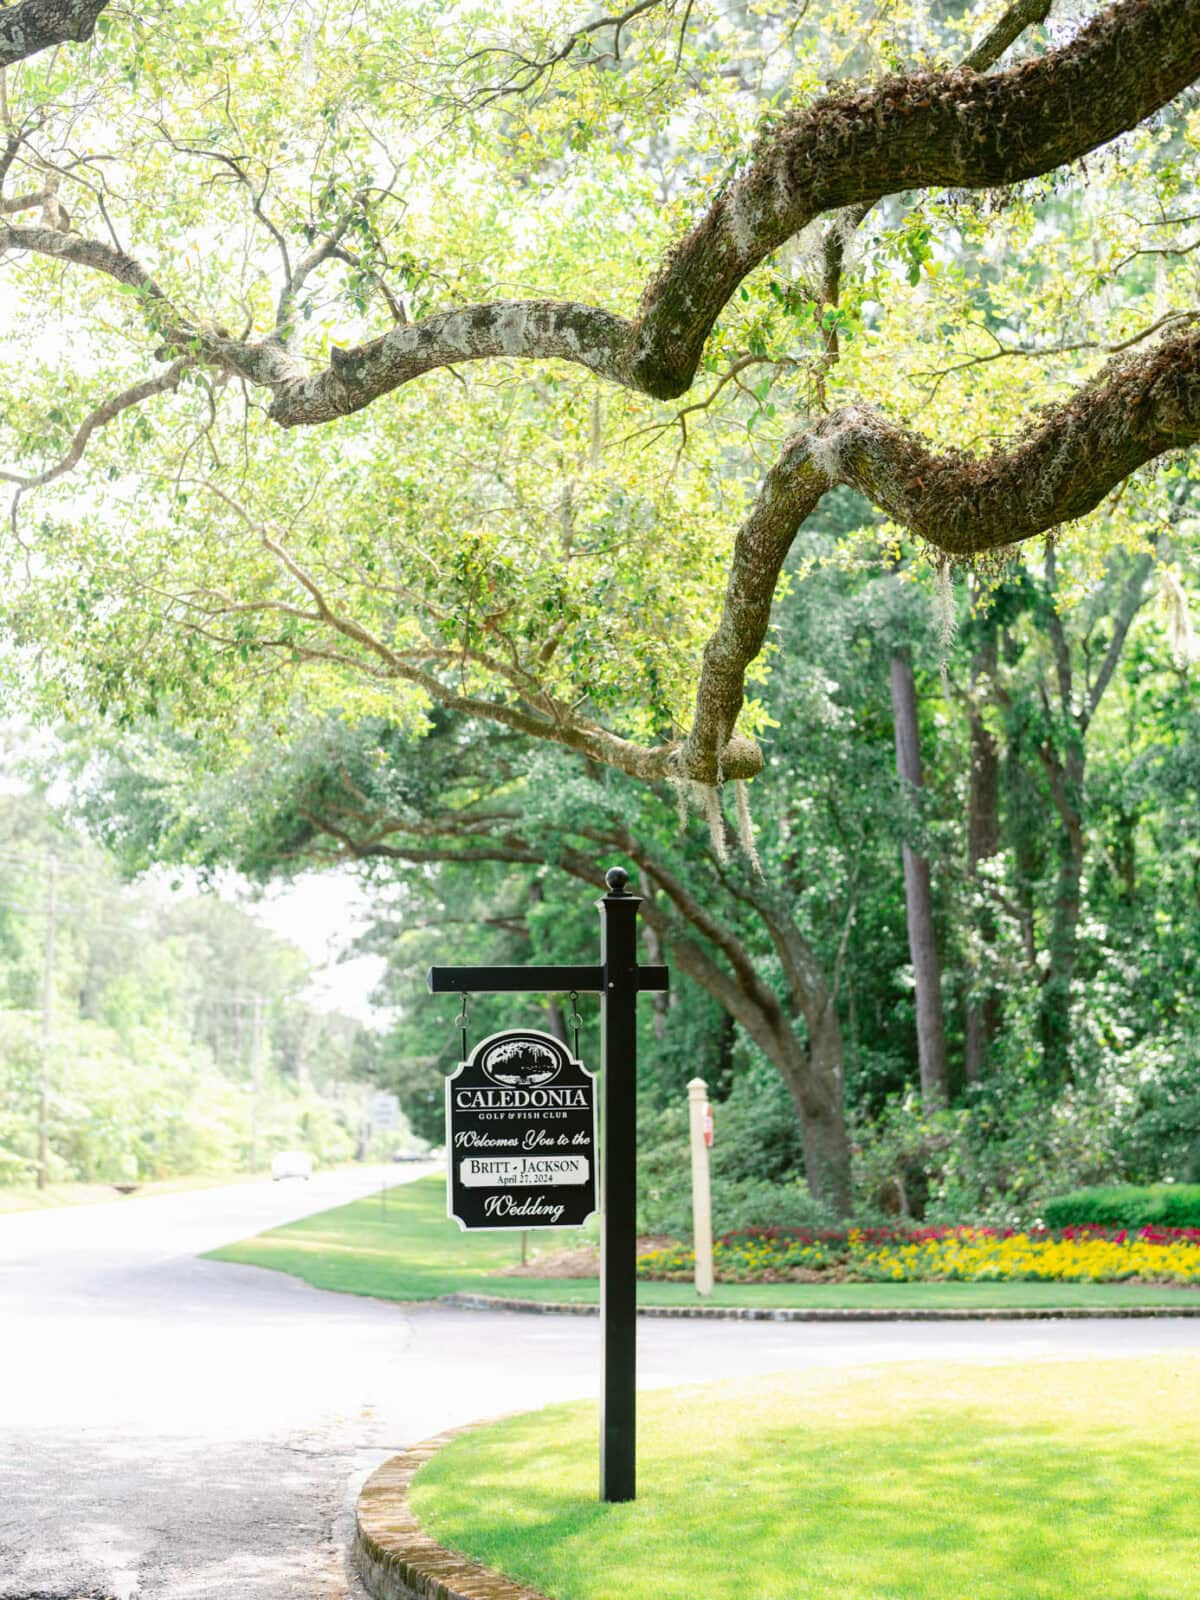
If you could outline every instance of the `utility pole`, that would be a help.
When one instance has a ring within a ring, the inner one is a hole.
[[[48,1091],[49,1061],[53,1038],[53,981],[55,952],[57,859],[52,851],[47,860],[47,892],[42,1004],[42,1043],[39,1084],[37,1128],[37,1186],[39,1190],[45,1189],[48,1179]]]
[[[253,997],[252,1042],[252,1094],[250,1128],[250,1169],[252,1173],[258,1171],[258,1120],[261,1071],[261,1029],[262,995],[257,991]]]

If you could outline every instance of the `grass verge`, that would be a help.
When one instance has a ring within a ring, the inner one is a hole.
[[[496,1271],[519,1260],[519,1237],[506,1233],[464,1233],[445,1217],[444,1180],[435,1175],[388,1191],[385,1214],[377,1197],[360,1200],[214,1251],[212,1258],[281,1270],[319,1288],[403,1301],[428,1300],[455,1291],[534,1300],[595,1303],[599,1288],[594,1280],[499,1277]],[[1200,1305],[1200,1295],[1193,1289],[1121,1284],[1028,1283],[774,1284],[720,1284],[708,1303],[721,1306],[897,1309],[1114,1307]],[[641,1283],[638,1290],[640,1304],[674,1306],[699,1303],[690,1284]],[[562,1230],[531,1234],[531,1241],[554,1249],[579,1238]]]
[[[450,1444],[419,1473],[412,1507],[433,1538],[559,1600],[694,1600],[695,1595],[730,1594],[772,1600],[1114,1600],[1200,1600],[1200,1564],[1195,1561],[1196,1506],[1200,1501],[1200,1358],[1191,1354],[1129,1361],[1049,1362],[997,1367],[902,1367],[849,1375],[801,1374],[639,1396],[639,1500],[609,1507],[596,1503],[597,1416],[595,1406],[561,1406],[477,1430]]]
[[[445,1216],[445,1182],[441,1176],[431,1176],[386,1191],[385,1203],[376,1195],[317,1214],[213,1252],[211,1258],[279,1269],[320,1288],[404,1301],[426,1300],[459,1290],[499,1293],[519,1280],[494,1278],[496,1270],[520,1260],[520,1238],[512,1233],[465,1233]],[[529,1236],[560,1248],[578,1237],[562,1229]]]

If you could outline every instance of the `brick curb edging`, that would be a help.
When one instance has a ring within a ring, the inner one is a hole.
[[[355,1514],[354,1562],[373,1600],[545,1600],[544,1596],[437,1544],[422,1531],[411,1511],[407,1492],[418,1469],[450,1441],[477,1424],[440,1433],[383,1463],[368,1479],[360,1493]]]
[[[948,1321],[975,1322],[1140,1319],[1145,1318],[1200,1317],[1200,1303],[1191,1306],[1067,1307],[1061,1308],[893,1309],[889,1308],[827,1309],[816,1308],[683,1306],[671,1307],[638,1306],[638,1317],[777,1322],[881,1322]],[[465,1309],[518,1311],[535,1314],[598,1315],[598,1305],[574,1302],[544,1302],[514,1298],[458,1293],[439,1297],[438,1304]]]

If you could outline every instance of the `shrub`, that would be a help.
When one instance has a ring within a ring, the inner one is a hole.
[[[801,1161],[799,1128],[793,1106],[777,1074],[747,1075],[715,1109],[716,1131],[711,1167],[713,1227],[717,1233],[759,1225],[824,1227],[833,1224],[832,1215],[811,1195],[799,1172]],[[678,1095],[670,1105],[656,1109],[644,1100],[639,1107],[638,1224],[640,1232],[690,1238],[692,1224],[687,1100]]]
[[[1129,1099],[1121,1106],[1115,1131],[1115,1145],[1122,1167],[1121,1176],[1140,1184],[1151,1184],[1172,1179],[1193,1184],[1200,1183],[1200,1062],[1193,1044],[1175,1037],[1144,1044],[1138,1050],[1139,1067]]]
[[[1176,1228],[1200,1228],[1200,1184],[1144,1186],[1121,1186],[1085,1188],[1047,1200],[1042,1207],[1046,1227],[1060,1229],[1074,1225],[1088,1225],[1117,1228],[1138,1228],[1153,1225]]]
[[[714,1178],[712,1207],[714,1229],[735,1232],[769,1223],[782,1227],[819,1229],[831,1226],[835,1220],[828,1209],[812,1196],[804,1180],[774,1181],[750,1178],[739,1180],[721,1177]]]
[[[979,1224],[1017,1226],[1042,1218],[1045,1198],[1067,1185],[1081,1186],[1119,1179],[1125,1175],[1110,1147],[1111,1110],[1105,1092],[1091,1086],[1071,1086],[1051,1103],[1038,1086],[1000,1075],[967,1092],[961,1105],[928,1113],[913,1090],[890,1101],[874,1122],[854,1124],[855,1215],[866,1222],[889,1218],[939,1224]]]

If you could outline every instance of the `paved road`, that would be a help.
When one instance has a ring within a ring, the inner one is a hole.
[[[196,1252],[368,1192],[380,1182],[379,1170],[319,1175],[310,1185],[256,1185],[0,1219],[0,1600],[143,1596],[185,1600],[342,1600],[359,1593],[343,1564],[349,1509],[363,1476],[386,1455],[448,1425],[548,1401],[596,1393],[599,1332],[595,1320],[405,1307],[321,1293],[275,1273],[197,1260]],[[645,1321],[640,1331],[642,1384],[656,1386],[787,1368],[840,1367],[900,1359],[1071,1356],[1200,1347],[1200,1321],[1035,1324],[789,1325]]]

